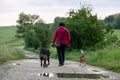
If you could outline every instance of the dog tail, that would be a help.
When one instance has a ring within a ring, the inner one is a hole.
[[[84,52],[81,48],[81,53],[84,54]]]

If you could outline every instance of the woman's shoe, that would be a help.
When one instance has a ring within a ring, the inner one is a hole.
[[[63,64],[59,64],[58,66],[63,66]]]

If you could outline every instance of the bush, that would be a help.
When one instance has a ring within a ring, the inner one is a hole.
[[[40,26],[36,26],[35,29],[36,36],[38,43],[37,43],[40,49],[41,48],[48,48],[50,46],[51,40],[51,33],[49,29],[49,28],[42,26],[44,27]]]
[[[91,13],[91,9],[89,8],[84,8],[84,7],[76,11],[75,10],[71,10],[69,13],[69,15],[66,19],[65,21],[66,25],[70,31],[71,35],[71,42],[72,40],[70,48],[73,49],[78,49],[92,47],[96,45],[98,43],[104,40],[104,37],[103,24],[100,20],[98,20],[96,15],[92,15]]]
[[[38,41],[36,35],[36,33],[32,30],[33,31],[26,32],[24,38],[26,48],[27,47],[34,47],[36,50],[38,47]]]

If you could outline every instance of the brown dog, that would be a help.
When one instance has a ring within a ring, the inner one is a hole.
[[[84,67],[85,65],[86,67],[85,62],[85,55],[83,53],[80,57],[80,66]]]
[[[50,63],[50,59],[49,61],[50,55],[50,51],[46,49],[41,49],[39,56],[41,63],[40,62],[42,68],[43,67],[47,67]],[[47,61],[48,63],[49,64],[46,63]],[[43,63],[43,61],[44,61],[44,62]]]

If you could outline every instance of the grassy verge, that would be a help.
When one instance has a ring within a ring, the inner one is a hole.
[[[120,53],[119,55],[120,51],[120,47],[115,47],[117,48],[113,48],[107,49],[107,48],[102,50],[98,50],[93,52],[86,52],[87,54],[86,53],[87,57],[87,63],[92,65],[99,66],[103,67],[109,70],[115,71],[116,72],[120,72]]]
[[[15,60],[24,59],[25,57],[25,56],[24,52],[16,48],[12,48],[14,47],[10,48],[5,46],[4,47],[0,47],[0,64],[10,60]]]
[[[25,58],[25,56],[24,52],[19,50],[20,49],[15,48],[16,46],[20,46],[24,44],[23,40],[21,39],[16,38],[15,36],[16,32],[15,33],[16,29],[15,27],[0,27],[0,64],[6,62],[6,61],[11,60],[21,59]]]
[[[104,67],[106,69],[111,70],[115,72],[120,72],[120,47],[115,47],[117,48],[106,48],[101,50],[93,51],[85,51],[86,61],[87,64],[97,66]],[[66,52],[65,56],[67,60],[78,61],[79,63],[79,59],[81,58],[79,58],[81,54],[80,50],[72,50],[74,51]],[[54,49],[52,48],[50,49],[51,53],[51,57],[53,58],[57,58],[57,54],[55,48]]]

